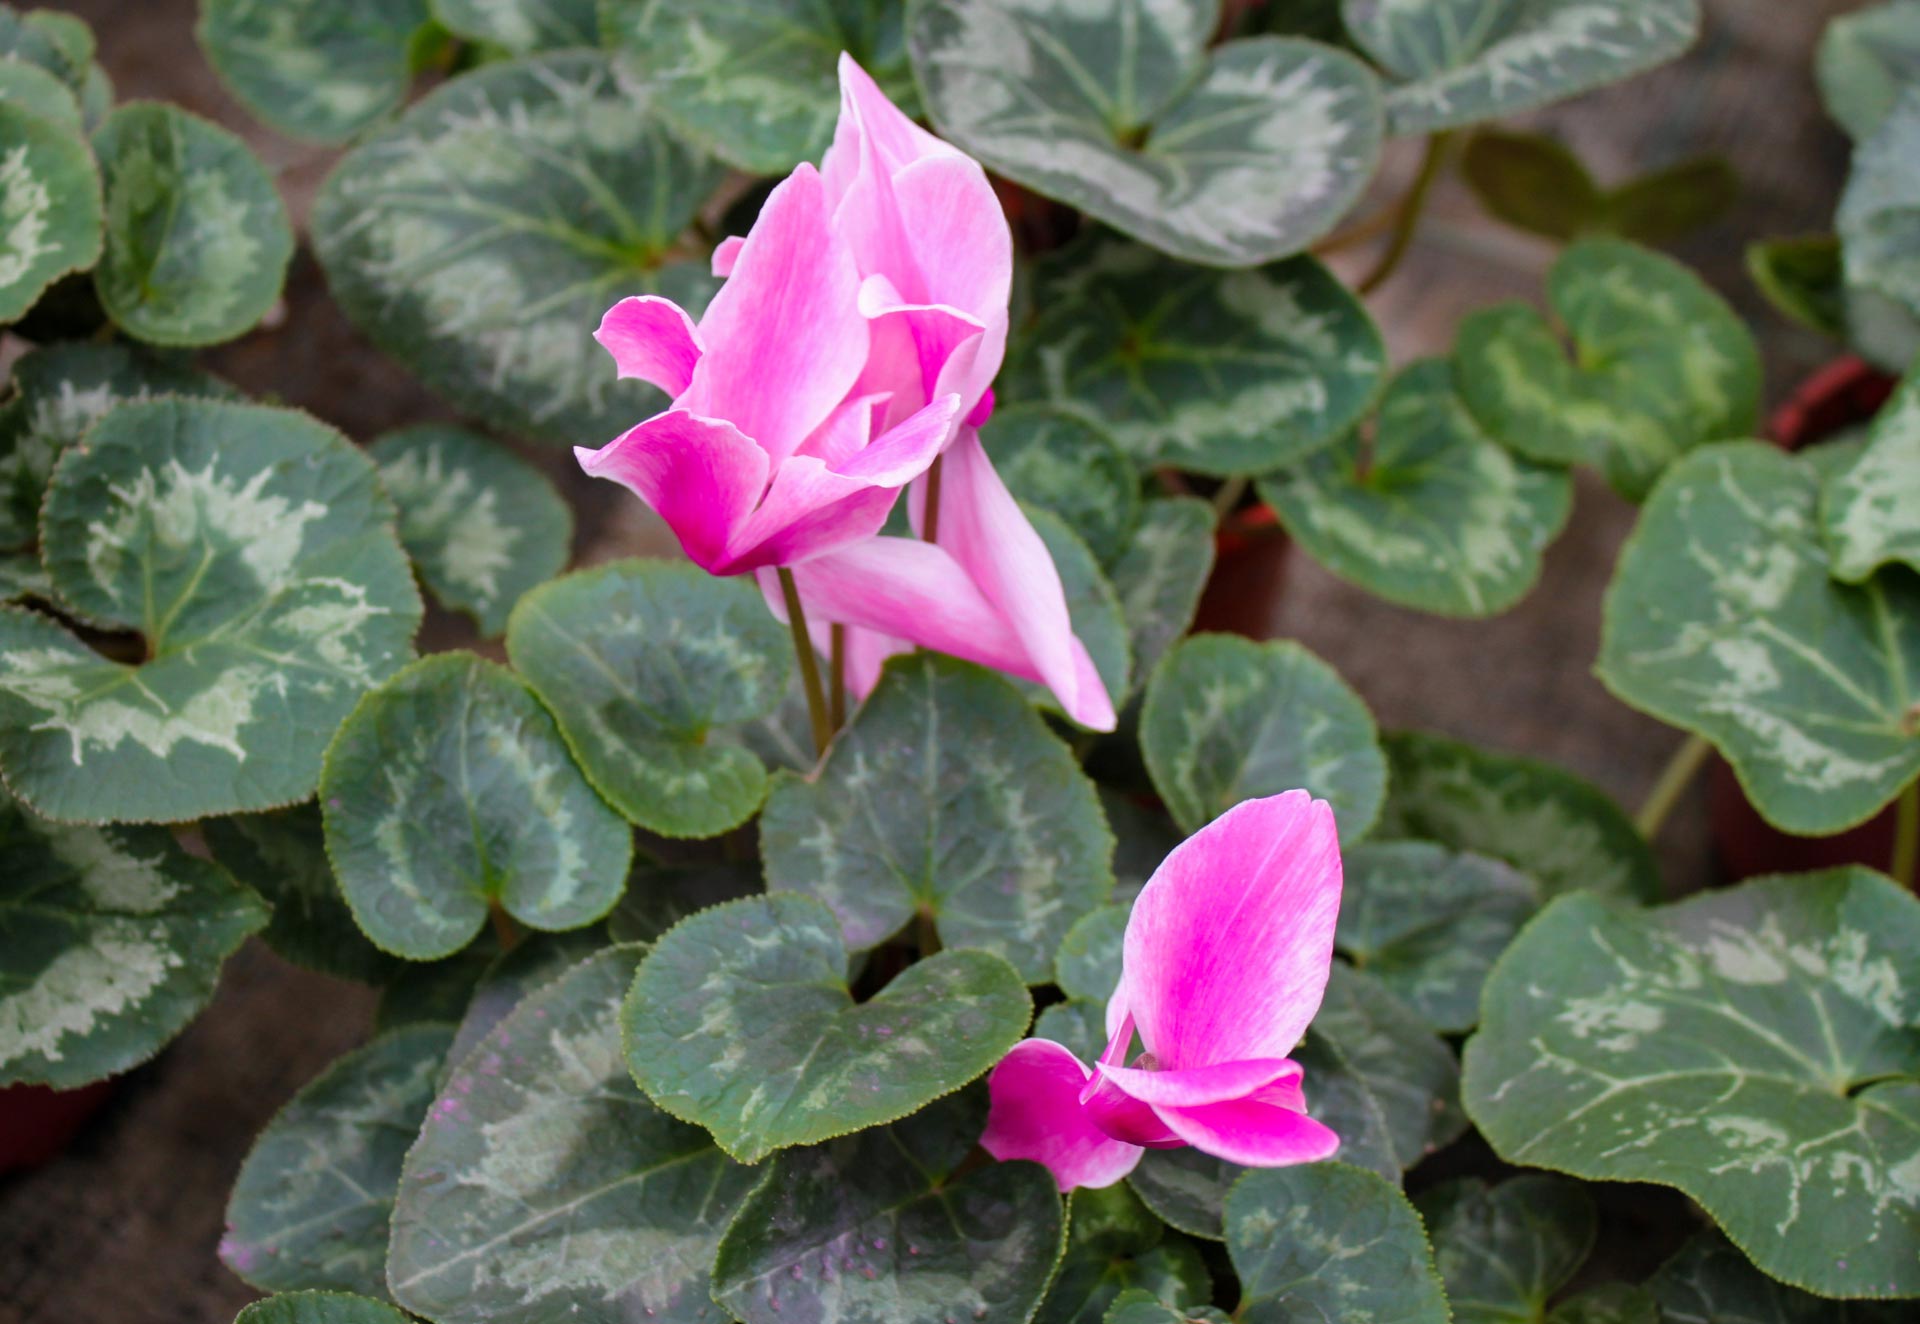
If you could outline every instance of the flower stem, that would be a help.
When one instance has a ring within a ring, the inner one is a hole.
[[[1916,780],[1902,791],[1896,801],[1895,837],[1891,862],[1891,875],[1904,886],[1920,891],[1920,780]]]
[[[923,540],[931,543],[936,541],[939,519],[944,455],[935,458],[927,473],[923,525]]]
[[[1225,519],[1235,511],[1248,489],[1249,481],[1245,475],[1228,478],[1213,496],[1213,507],[1217,521]]]
[[[783,595],[808,704],[817,755],[824,755],[833,731],[824,694],[816,655],[813,648],[797,586],[789,568],[780,567],[777,572]]]
[[[1711,744],[1702,737],[1691,735],[1677,750],[1667,763],[1635,819],[1636,826],[1647,840],[1652,841],[1671,812],[1713,751]]]
[[[846,627],[838,622],[830,626],[830,722],[836,732],[845,725],[847,692],[846,681]]]
[[[1394,272],[1409,249],[1432,188],[1439,175],[1452,134],[1443,132],[1429,136],[1421,167],[1413,185],[1399,204],[1389,245],[1378,264],[1357,286],[1359,294],[1368,294],[1378,289]]]
[[[494,900],[489,902],[489,913],[500,950],[504,952],[512,950],[519,942],[522,936],[519,927],[498,901]]]

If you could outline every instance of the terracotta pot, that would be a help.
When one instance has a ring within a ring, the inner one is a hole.
[[[1861,826],[1832,836],[1801,837],[1783,832],[1767,823],[1745,798],[1729,765],[1716,758],[1709,779],[1710,814],[1718,859],[1728,880],[1735,882],[1761,874],[1806,871],[1857,863],[1890,872],[1895,832],[1895,812],[1892,805]],[[1891,394],[1896,381],[1860,359],[1850,357],[1836,361],[1807,378],[1770,418],[1769,438],[1788,449],[1798,450],[1872,418]],[[1920,877],[1899,880],[1920,889]]]
[[[47,1162],[64,1150],[114,1093],[117,1082],[111,1079],[67,1091],[57,1091],[41,1086],[17,1085],[0,1089],[0,1173],[36,1167]]]
[[[1272,621],[1275,606],[1284,588],[1291,545],[1271,508],[1264,504],[1241,509],[1222,527],[1216,538],[1216,561],[1196,613],[1194,632],[1225,632],[1263,640],[1275,636]]]

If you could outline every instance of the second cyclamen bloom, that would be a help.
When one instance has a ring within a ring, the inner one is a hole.
[[[1038,1160],[1052,1171],[1062,1190],[1111,1185],[1132,1170],[1145,1148],[1189,1145],[1234,1163],[1276,1167],[1330,1157],[1340,1145],[1336,1134],[1307,1115],[1300,1066],[1288,1057],[1319,1008],[1329,974],[1343,878],[1332,809],[1300,790],[1236,806],[1170,853],[1137,898],[1124,937],[1122,977],[1107,1007],[1108,1047],[1091,1069],[1060,1043],[1030,1038],[1015,1047],[991,1075],[992,1110],[982,1143],[996,1158]]]

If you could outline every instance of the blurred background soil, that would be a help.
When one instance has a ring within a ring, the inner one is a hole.
[[[293,968],[253,941],[229,965],[211,1009],[155,1062],[130,1074],[107,1109],[64,1157],[33,1173],[0,1178],[0,1321],[223,1324],[256,1295],[215,1260],[226,1194],[255,1134],[299,1086],[368,1033],[374,998],[370,991]],[[1419,727],[1567,765],[1634,807],[1681,737],[1616,703],[1593,678],[1602,591],[1635,510],[1583,473],[1572,523],[1547,558],[1543,581],[1520,607],[1491,622],[1450,622],[1385,605],[1294,555],[1284,590],[1266,604],[1271,632],[1300,640],[1327,659],[1363,694],[1384,727]],[[1847,143],[1821,114],[1808,69],[1813,43],[1828,16],[1858,6],[1838,0],[1706,0],[1706,36],[1688,57],[1649,76],[1531,117],[1524,126],[1555,131],[1608,183],[1709,151],[1730,159],[1744,184],[1734,211],[1674,249],[1749,317],[1764,351],[1770,405],[1834,352],[1828,342],[1786,323],[1763,304],[1744,274],[1742,250],[1754,238],[1828,230],[1846,165]],[[362,441],[395,426],[452,416],[403,371],[365,344],[328,301],[321,272],[303,250],[289,276],[284,310],[265,327],[206,356],[208,365],[250,392],[303,407]],[[1463,313],[1502,298],[1537,299],[1554,248],[1487,219],[1456,179],[1446,180],[1399,274],[1370,301],[1398,363],[1447,350]],[[88,20],[121,99],[168,99],[241,132],[275,170],[299,225],[336,152],[284,140],[254,124],[220,87],[193,42],[194,0],[38,0]],[[553,449],[528,452],[552,474],[577,512],[580,560],[675,550],[655,519],[611,486],[588,483],[566,456]],[[1674,891],[1693,890],[1713,875],[1699,788],[1671,819],[1659,845]],[[1391,197],[1416,166],[1417,146],[1398,143],[1377,191]],[[444,647],[467,638],[453,621],[430,617],[425,647]],[[1349,278],[1372,257],[1347,254]]]

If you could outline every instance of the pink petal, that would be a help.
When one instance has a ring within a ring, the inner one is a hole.
[[[906,303],[884,276],[870,276],[862,285],[858,305],[871,322],[873,348],[857,389],[894,392],[896,412],[906,408],[911,401],[949,393],[959,394],[970,412],[989,387],[1005,350],[1006,320],[1004,308],[989,322],[947,305]]]
[[[982,167],[964,155],[926,157],[908,164],[894,173],[892,184],[896,206],[910,243],[921,284],[917,292],[896,280],[896,284],[919,302],[949,306],[987,322],[997,310],[1003,322],[1012,287],[1013,249],[1010,227]],[[998,367],[998,355],[985,375],[990,381]]]
[[[865,448],[871,439],[877,415],[883,413],[886,402],[885,395],[861,396],[856,394],[841,402],[798,450],[795,454],[816,456],[830,468],[836,468]]]
[[[1318,1161],[1331,1157],[1339,1149],[1339,1137],[1329,1128],[1298,1111],[1249,1099],[1245,1099],[1186,1108],[1161,1107],[1155,1110],[1172,1132],[1194,1147],[1219,1158],[1248,1166],[1271,1167]]]
[[[1088,1118],[1106,1137],[1126,1144],[1149,1148],[1181,1148],[1187,1143],[1171,1130],[1151,1106],[1127,1094],[1104,1076],[1095,1075],[1082,1090],[1077,1100]]]
[[[1124,1178],[1139,1161],[1141,1149],[1111,1140],[1085,1117],[1076,1100],[1088,1072],[1069,1049],[1046,1040],[1029,1039],[1017,1044],[989,1075],[990,1115],[980,1144],[1000,1161],[1025,1159],[1040,1162],[1050,1170],[1062,1192],[1078,1187],[1107,1187]]]
[[[950,394],[939,398],[891,429],[836,467],[838,472],[892,487],[900,487],[920,476],[939,455],[951,432],[961,410],[960,396]]]
[[[1332,808],[1301,790],[1240,804],[1174,849],[1139,894],[1127,927],[1123,950],[1125,1009],[1135,1017],[1143,1043],[1164,1070],[1175,1071],[1240,1060],[1282,1058],[1296,1045],[1319,1006],[1328,976],[1343,875]]]
[[[606,313],[594,337],[613,356],[619,377],[645,380],[676,399],[685,391],[704,350],[692,319],[675,302],[652,295],[622,299]]]
[[[744,236],[731,236],[721,239],[714,249],[711,258],[712,273],[716,278],[725,279],[731,276],[740,252],[746,241]]]
[[[689,557],[711,572],[724,574],[734,527],[748,515],[767,482],[768,460],[762,449],[728,422],[672,410],[645,421],[598,451],[576,447],[576,457],[586,473],[621,483],[647,503],[670,526]]]
[[[1286,1059],[1253,1059],[1175,1071],[1147,1070],[1099,1063],[1095,1071],[1127,1095],[1153,1106],[1190,1107],[1244,1098],[1274,1084],[1297,1084],[1303,1072],[1298,1064]]]

